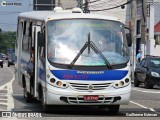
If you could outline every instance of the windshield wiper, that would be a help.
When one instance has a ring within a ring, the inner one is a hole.
[[[88,46],[88,54],[90,54],[90,48],[92,48],[95,53],[101,58],[102,58],[102,59],[107,67],[110,69],[112,69],[112,67],[106,58],[102,53],[96,46],[93,41],[90,41],[90,32],[88,35],[88,40],[84,45],[76,56],[70,64],[68,68],[70,68],[71,69],[74,65],[75,63],[83,52],[84,52],[84,51]]]

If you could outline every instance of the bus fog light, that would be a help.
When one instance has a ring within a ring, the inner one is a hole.
[[[118,87],[118,83],[116,83],[115,86]]]
[[[124,82],[122,81],[120,81],[119,85],[122,86],[124,85]]]
[[[129,83],[129,79],[127,77],[125,80],[126,83]]]
[[[51,78],[50,81],[51,83],[55,83],[56,80],[53,78]]]
[[[58,81],[56,82],[57,86],[61,86],[62,84],[62,82],[60,81]]]
[[[68,85],[64,84],[63,83],[63,87],[66,87]]]

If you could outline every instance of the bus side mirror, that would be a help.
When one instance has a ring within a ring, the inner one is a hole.
[[[131,47],[132,43],[132,40],[131,35],[132,34],[128,33],[127,32],[126,37],[128,45],[128,47]]]

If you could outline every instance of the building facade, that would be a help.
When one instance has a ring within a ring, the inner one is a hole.
[[[149,55],[160,56],[160,42],[159,44],[160,34],[159,35],[160,29],[158,29],[157,28],[159,26],[160,16],[160,1],[156,0],[137,0],[137,4],[136,19],[136,55],[138,52],[138,50],[142,50],[143,52],[143,58],[145,55]],[[155,30],[156,29],[156,32]]]

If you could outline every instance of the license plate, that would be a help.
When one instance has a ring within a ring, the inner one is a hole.
[[[98,95],[87,95],[82,98],[86,101],[98,101],[99,97]]]

